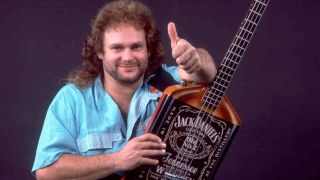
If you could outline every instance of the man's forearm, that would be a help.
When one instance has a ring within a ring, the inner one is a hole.
[[[65,180],[74,179],[97,179],[105,177],[110,175],[118,171],[117,167],[115,163],[115,154],[105,154],[93,156],[82,156],[67,154],[63,154],[57,161],[51,165],[47,167],[37,170],[36,175],[38,179],[53,179],[51,180],[58,179],[67,179]]]
[[[202,59],[202,63],[199,71],[195,73],[194,77],[196,82],[203,83],[210,83],[213,79],[217,72],[216,65],[215,67],[214,61],[212,57],[206,50],[201,48],[197,48],[197,50],[199,54],[201,59]]]

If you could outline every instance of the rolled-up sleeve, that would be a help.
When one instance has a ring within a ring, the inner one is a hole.
[[[181,81],[181,80],[178,73],[178,66],[168,66],[165,64],[160,65],[162,66],[162,68],[170,74],[176,82],[180,83]]]
[[[66,87],[61,89],[55,97],[48,109],[45,119],[40,137],[37,148],[35,160],[32,169],[32,173],[34,174],[36,170],[44,167],[48,166],[56,161],[61,155],[65,153],[72,154],[78,154],[78,149],[75,138],[76,140],[77,127],[75,123],[74,116],[75,111],[74,106],[72,103],[72,99],[69,92],[70,88]]]

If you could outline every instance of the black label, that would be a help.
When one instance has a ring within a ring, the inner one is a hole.
[[[204,112],[205,108],[201,110],[177,100],[174,100],[168,97],[163,106],[164,106],[157,115],[151,127],[150,132],[157,134],[167,145],[166,151],[166,155],[161,158],[158,165],[139,170],[138,177],[142,179],[207,179],[212,178],[217,168],[218,162],[219,160],[226,150],[226,148],[231,142],[230,140],[237,128],[237,126]]]

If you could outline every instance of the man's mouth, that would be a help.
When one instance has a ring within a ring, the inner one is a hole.
[[[138,63],[134,62],[130,62],[128,63],[120,63],[119,66],[121,68],[128,68],[129,69],[138,67]]]
[[[121,65],[118,67],[129,68],[137,67],[137,65]]]

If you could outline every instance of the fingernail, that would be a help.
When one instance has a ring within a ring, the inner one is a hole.
[[[165,149],[166,145],[165,142],[164,144],[163,142],[162,145]]]

